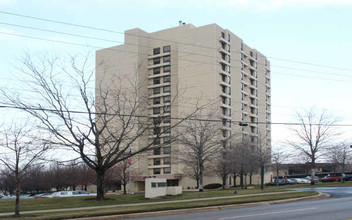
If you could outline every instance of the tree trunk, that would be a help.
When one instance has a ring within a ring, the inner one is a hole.
[[[126,187],[127,184],[125,183],[123,183],[123,194],[127,194]]]
[[[197,178],[196,181],[196,188],[199,189],[199,178]]]
[[[204,191],[203,184],[203,166],[200,166],[200,170],[199,175],[200,173],[199,178],[199,189],[198,187],[199,191],[199,192],[203,192]]]
[[[15,209],[15,217],[20,217],[20,181],[17,173],[16,175],[16,194]]]
[[[341,178],[341,183],[344,183],[344,162],[342,165]]]
[[[252,185],[252,179],[253,173],[251,171],[249,177],[250,175],[250,181],[249,185]]]
[[[261,189],[264,190],[264,168],[265,168],[263,164],[261,167]]]
[[[311,185],[314,185],[315,183],[314,179],[315,175],[315,171],[314,166],[311,171]]]
[[[234,187],[238,186],[236,184],[236,179],[237,177],[235,173],[233,179],[234,183],[233,181],[233,187]]]
[[[222,186],[222,189],[225,189],[226,182],[227,176],[224,175],[222,178],[222,184],[223,182]]]
[[[244,187],[244,183],[243,179],[244,177],[244,173],[241,169],[240,176],[240,185],[243,190]]]
[[[278,179],[279,181],[279,169],[276,169],[276,186],[280,185],[279,184]]]
[[[97,200],[102,201],[100,200],[104,200],[104,180],[105,172],[103,171],[98,171],[96,172],[97,176]]]
[[[244,174],[244,189],[247,189],[247,174]]]

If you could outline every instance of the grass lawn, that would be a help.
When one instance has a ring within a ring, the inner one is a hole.
[[[178,209],[191,208],[213,206],[235,204],[255,202],[268,201],[282,199],[294,198],[306,196],[316,195],[316,192],[298,192],[294,191],[287,193],[283,194],[271,195],[261,195],[249,197],[230,198],[226,199],[216,200],[203,201],[185,202],[177,202],[177,199],[174,203],[164,204],[158,204],[138,206],[120,207],[97,209],[86,210],[80,211],[68,211],[57,213],[44,213],[23,215],[20,219],[26,219],[30,220],[39,219],[62,219],[82,217],[95,216],[102,216],[118,214],[122,214],[144,212]],[[222,190],[218,191],[211,191],[205,192],[204,194],[209,193],[210,195],[218,194],[215,196],[224,196],[225,192],[230,194],[232,190]],[[203,194],[203,193],[193,192],[195,193],[184,193],[185,197],[192,198],[200,198],[195,196]],[[136,196],[141,196],[139,195],[129,195],[123,197],[130,197],[130,201],[136,201],[140,202]],[[0,217],[1,220],[6,219],[13,219],[10,217]],[[252,191],[257,192],[256,188]],[[162,199],[158,199],[157,201],[162,201]],[[83,203],[93,201],[84,201]],[[69,198],[72,199],[78,199],[76,198]],[[115,204],[117,204],[115,200]],[[219,194],[215,193],[218,192]]]
[[[200,198],[204,198],[224,196],[233,196],[233,190],[207,190],[203,192],[183,192],[183,194],[178,196],[170,196],[162,198],[154,199],[145,199],[144,194],[124,195],[108,195],[105,197],[109,200],[101,201],[97,201],[93,199],[88,200],[87,197],[54,198],[32,199],[25,199],[21,200],[21,211],[43,210],[50,209],[72,208],[81,207],[125,204],[137,203],[154,202],[163,201],[178,200]],[[264,190],[258,188],[248,189],[236,189],[238,195],[252,194],[270,192],[278,192],[278,190],[270,187]],[[15,200],[0,200],[0,213],[9,212],[13,212]]]

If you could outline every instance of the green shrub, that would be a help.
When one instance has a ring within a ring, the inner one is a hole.
[[[217,183],[214,183],[206,185],[205,184],[204,189],[217,189],[222,187],[222,184]]]

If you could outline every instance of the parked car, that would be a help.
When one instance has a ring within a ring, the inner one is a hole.
[[[37,194],[33,197],[36,199],[41,198],[50,198],[46,196],[48,196],[52,194],[53,193],[43,193],[41,194]]]
[[[61,191],[55,192],[47,196],[42,197],[45,198],[61,197],[65,197],[80,196],[93,196],[97,195],[94,193],[90,193],[86,191],[82,190],[78,190],[74,191]]]
[[[294,178],[298,184],[301,184],[308,183],[308,184],[312,182],[308,179],[304,178]]]
[[[320,180],[318,176],[314,176],[313,180],[314,178],[314,182],[319,182]],[[311,176],[306,176],[305,179],[308,179],[311,183]]]
[[[332,174],[328,174],[328,175],[322,178],[321,181],[324,182],[330,182],[341,181],[342,178],[341,175]]]
[[[286,184],[292,185],[295,184],[297,184],[297,181],[293,178],[288,178],[290,179],[286,179],[285,183],[286,181]]]
[[[348,181],[352,180],[352,174],[343,174],[343,177],[344,181]]]

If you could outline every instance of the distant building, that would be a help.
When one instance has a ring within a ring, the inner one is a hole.
[[[306,176],[311,175],[311,167],[309,163],[305,163],[303,164],[282,164],[282,167],[279,172],[279,177],[286,177],[284,176],[293,177],[302,177]],[[324,176],[328,174],[329,173],[340,173],[341,171],[340,166],[337,165],[332,163],[316,163],[315,173],[318,175]],[[345,168],[345,172],[348,173],[352,172],[352,167],[349,163]],[[276,173],[273,169],[273,178],[276,178]]]
[[[162,129],[168,130],[155,144],[154,149],[139,156],[138,162],[133,164],[141,176],[134,181],[134,190],[144,190],[143,178],[153,176],[167,179],[169,185],[181,185],[185,188],[195,187],[195,181],[188,178],[183,174],[183,165],[172,161],[172,155],[177,146],[170,144],[170,133],[174,133],[170,128],[171,118],[181,117],[183,113],[191,111],[196,102],[206,103],[210,100],[218,100],[211,108],[219,110],[223,118],[222,135],[224,139],[233,135],[235,131],[240,133],[242,138],[248,138],[255,143],[261,135],[267,147],[271,147],[271,106],[270,63],[265,56],[258,51],[248,46],[237,36],[230,31],[215,24],[196,27],[191,24],[181,24],[177,27],[150,33],[137,28],[125,32],[125,43],[118,46],[97,51],[96,56],[97,64],[104,60],[106,68],[97,70],[97,85],[108,88],[118,74],[138,72],[138,82],[143,88],[144,94],[148,94],[150,108],[146,109],[145,113],[152,119],[164,111]],[[205,185],[221,181],[213,175],[205,177]],[[140,141],[154,141],[156,130],[150,130],[150,136]],[[238,122],[244,122],[249,126],[238,126]],[[171,105],[173,99],[177,99],[175,105]],[[259,183],[257,177],[253,183]],[[157,146],[163,143],[163,147]],[[201,96],[201,100],[196,99]]]

